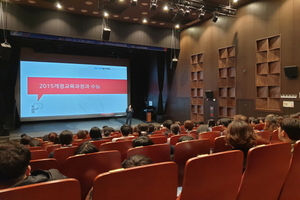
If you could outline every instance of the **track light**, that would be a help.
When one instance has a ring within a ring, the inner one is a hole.
[[[201,9],[199,14],[198,19],[201,20],[204,18],[205,14],[205,10],[203,10]]]
[[[188,7],[187,7],[184,13],[184,16],[189,16],[191,11]]]
[[[157,0],[151,0],[150,3],[150,10],[156,10],[157,6]]]
[[[218,18],[216,14],[214,12],[213,14],[213,19],[212,20],[215,24],[217,22]]]
[[[137,0],[131,0],[131,6],[136,6],[137,4]]]

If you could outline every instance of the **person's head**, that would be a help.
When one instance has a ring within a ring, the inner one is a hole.
[[[170,128],[171,132],[172,133],[176,135],[176,134],[180,133],[180,126],[177,124],[172,124]]]
[[[0,189],[6,188],[11,186],[22,180],[27,177],[30,173],[31,168],[30,170],[29,162],[31,158],[31,154],[28,148],[21,144],[19,144],[11,142],[8,142],[4,143],[0,143]]]
[[[256,143],[256,136],[254,131],[252,127],[246,122],[241,120],[238,120],[231,123],[230,123],[227,130],[227,134],[225,135],[225,139],[227,143],[228,144],[235,148],[249,148],[253,147]]]
[[[232,121],[232,119],[230,118],[222,118],[221,120],[220,118],[219,124],[223,126],[224,129],[225,127],[225,130]]]
[[[172,120],[167,120],[163,122],[163,126],[169,130],[170,130],[171,125],[173,124]]]
[[[88,141],[85,142],[79,145],[76,149],[74,153],[74,155],[82,154],[86,154],[90,153],[99,152],[98,148],[93,144]]]
[[[29,145],[30,141],[31,141],[31,137],[26,135],[22,136],[24,137],[21,137],[20,143],[24,145]]]
[[[59,138],[60,144],[65,145],[70,145],[73,141],[73,136],[72,132],[68,130],[65,130],[61,132],[59,136]]]
[[[123,169],[124,168],[130,168],[132,167],[145,165],[152,164],[153,162],[150,158],[144,155],[136,154],[138,155],[134,155],[123,161],[121,165]]]
[[[128,105],[128,108],[131,108],[131,105]]]
[[[209,132],[210,130],[209,126],[207,124],[204,124],[200,125],[197,129],[197,133]]]
[[[148,133],[152,133],[154,131],[155,127],[153,123],[149,123],[148,126]]]
[[[178,142],[182,142],[187,141],[194,140],[194,138],[192,136],[187,135],[180,137],[178,140]]]
[[[209,119],[208,121],[208,125],[209,127],[213,127],[217,124],[216,123],[214,119]]]
[[[132,133],[132,127],[130,125],[124,124],[125,125],[121,126],[120,130],[123,136],[127,136]]]
[[[154,144],[152,140],[147,136],[141,136],[133,140],[132,145],[134,147],[142,146],[146,146],[153,145]]]
[[[40,147],[41,146],[41,142],[39,140],[33,139],[32,139],[29,144],[30,147]]]
[[[54,143],[55,144],[59,143],[59,141],[58,134],[54,132],[52,132],[48,134],[48,141]]]
[[[246,121],[244,122],[249,123],[248,117],[247,117],[243,115],[234,115],[233,117],[233,121]]]
[[[268,131],[273,132],[276,128],[277,130],[279,123],[278,125],[277,117],[275,115],[271,114],[269,115],[267,115],[265,119],[265,122],[264,131]]]
[[[177,125],[181,126],[181,122],[179,121],[175,121],[174,124],[179,124]]]
[[[278,135],[279,139],[285,142],[293,143],[298,140],[300,140],[300,120],[296,118],[284,118],[282,122],[280,128],[278,132]]]
[[[112,127],[107,127],[103,129],[103,133],[105,137],[109,137],[111,133],[115,131]]]
[[[138,129],[139,135],[143,135],[148,133],[148,124],[146,123],[142,123],[138,124]]]
[[[84,130],[79,130],[76,135],[77,135],[77,138],[80,139],[86,139],[87,137],[86,131]]]
[[[96,127],[92,127],[90,130],[89,135],[90,133],[90,136],[92,139],[97,138],[102,138],[101,133],[101,132],[100,128]]]
[[[190,120],[186,120],[184,123],[184,128],[187,130],[192,130],[194,126],[194,123]]]

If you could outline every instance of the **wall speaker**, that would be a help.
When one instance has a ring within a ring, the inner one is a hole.
[[[109,40],[111,31],[111,29],[107,27],[108,28],[103,28],[102,36],[102,40]]]
[[[206,98],[211,99],[213,99],[214,98],[213,93],[213,91],[211,90],[206,90],[205,92]]]
[[[6,43],[1,43],[0,48],[0,58],[3,59],[8,59],[10,58],[11,48],[10,44]]]
[[[298,66],[285,66],[284,68],[285,76],[289,78],[297,78],[298,76]]]

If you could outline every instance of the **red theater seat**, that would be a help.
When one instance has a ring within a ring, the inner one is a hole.
[[[32,171],[40,169],[41,170],[58,169],[58,163],[56,159],[52,158],[47,158],[43,159],[31,160],[30,163],[31,169]]]
[[[121,156],[120,158],[120,162],[124,161],[126,159],[127,155],[127,153],[128,149],[132,148],[132,141],[128,140],[126,141],[120,141],[112,142],[101,144],[99,150],[101,151],[105,151],[116,150],[120,152]]]

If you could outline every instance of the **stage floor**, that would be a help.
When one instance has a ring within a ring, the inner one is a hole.
[[[32,122],[22,123],[22,126],[19,128],[14,130],[10,130],[10,139],[20,139],[20,135],[24,133],[30,136],[31,137],[42,137],[45,135],[51,133],[49,132],[54,132],[58,133],[58,134],[64,130],[69,130],[73,132],[73,134],[75,134],[80,130],[89,130],[93,127],[96,126],[102,129],[102,127],[106,125],[107,126],[112,127],[116,130],[119,130],[122,125],[126,123],[126,117],[117,117],[119,118],[112,117],[114,118],[98,119],[90,119],[72,120],[52,121]],[[136,119],[132,118],[132,126],[135,126],[144,121]]]

